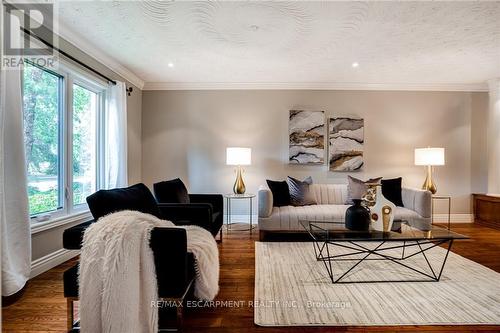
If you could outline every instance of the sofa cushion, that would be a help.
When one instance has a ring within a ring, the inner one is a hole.
[[[178,203],[185,204],[190,203],[190,200],[187,189],[182,181],[178,178],[170,180],[159,182],[153,185],[155,196],[158,202],[163,203]]]
[[[304,230],[300,223],[300,220],[308,219],[315,220],[338,220],[343,221],[346,209],[350,206],[344,205],[311,205],[307,206],[295,206],[273,207],[273,211],[270,217],[265,219],[259,219],[259,229],[264,230],[304,231]]]
[[[382,193],[385,198],[392,202],[397,206],[402,207],[404,206],[402,198],[402,179],[400,176],[399,178],[389,179],[382,179],[381,183],[382,185]]]
[[[312,184],[312,178],[308,177],[302,181],[299,180],[292,177],[287,177],[287,181],[290,193],[290,201],[293,206],[297,206],[314,205],[317,203],[314,194],[310,189],[310,185]]]
[[[349,175],[348,178],[347,193],[348,197],[345,203],[349,205],[354,204],[353,199],[361,199],[367,192],[368,188],[366,184],[371,183],[380,183],[382,177],[369,179],[370,180],[365,181],[355,178]]]
[[[288,183],[285,181],[278,181],[266,180],[268,186],[272,193],[273,199],[273,206],[279,207],[283,206],[287,206],[291,204],[289,188]]]
[[[345,221],[345,212],[350,205],[312,205],[310,206],[295,206],[274,207],[271,216],[268,218],[259,218],[259,230],[270,230],[299,231],[305,231],[299,222],[301,220],[338,221]],[[402,219],[407,220],[413,225],[413,222],[420,219],[419,215],[415,212],[409,209],[402,207],[396,207],[395,214],[395,219],[398,220]]]
[[[86,198],[89,208],[95,220],[111,213],[126,210],[132,210],[153,215],[161,219],[162,218],[155,199],[149,189],[144,184],[140,183],[126,188],[120,188],[108,190],[100,190],[91,195]]]
[[[346,203],[347,197],[347,184],[311,184],[309,188],[314,194],[316,201],[318,205],[323,204],[338,204],[342,205]]]

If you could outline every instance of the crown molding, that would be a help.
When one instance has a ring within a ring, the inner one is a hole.
[[[488,85],[486,82],[482,83],[466,84],[424,84],[402,83],[387,84],[385,83],[359,83],[315,82],[293,83],[280,82],[274,83],[262,83],[258,82],[254,83],[235,82],[231,83],[219,82],[146,82],[144,86],[143,90],[362,90],[407,91],[453,91],[476,92],[488,92]]]
[[[145,82],[133,72],[121,64],[115,59],[109,56],[100,50],[78,34],[73,32],[65,26],[61,26],[59,22],[58,35],[62,38],[107,67],[111,70],[137,87],[142,90],[145,85]]]

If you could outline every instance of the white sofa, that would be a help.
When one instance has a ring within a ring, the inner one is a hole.
[[[303,206],[298,207],[294,206],[273,207],[273,197],[271,192],[267,187],[261,186],[258,192],[259,214],[258,223],[261,239],[269,232],[300,232],[304,231],[303,227],[299,224],[300,220],[308,219],[321,220],[344,220],[346,209],[350,206],[345,204],[347,197],[347,184],[312,184],[311,189],[316,197],[317,205]],[[406,220],[412,225],[420,229],[425,230],[430,227],[432,221],[431,216],[431,193],[427,191],[416,189],[402,188],[402,196],[404,207],[397,207],[395,213],[395,219]]]

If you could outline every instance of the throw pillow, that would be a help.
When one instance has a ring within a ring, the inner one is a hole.
[[[382,185],[382,193],[385,198],[392,202],[397,206],[403,207],[404,205],[402,199],[402,179],[400,176],[399,178],[389,179],[382,179],[381,183]]]
[[[313,192],[310,190],[310,186],[312,183],[312,178],[308,177],[303,181],[298,180],[292,177],[287,177],[287,182],[289,187],[291,203],[294,206],[298,206],[313,205],[317,204],[317,202]]]
[[[366,184],[369,183],[380,183],[382,177],[374,178],[365,181],[352,177],[353,176],[348,176],[347,196],[346,205],[350,205],[354,204],[353,199],[361,199],[366,193],[368,188]]]
[[[151,192],[144,184],[140,183],[126,188],[119,188],[107,190],[100,190],[91,195],[86,198],[90,211],[96,221],[100,218],[111,213],[126,210],[134,210],[153,215],[159,218],[163,218],[158,208],[156,201]]]
[[[275,207],[288,206],[291,204],[290,197],[289,187],[286,181],[278,181],[266,180],[268,186],[272,193],[273,197],[273,206]]]
[[[163,203],[180,203],[185,204],[190,202],[189,196],[186,188],[183,182],[178,178],[174,179],[153,184],[155,196],[158,202]]]

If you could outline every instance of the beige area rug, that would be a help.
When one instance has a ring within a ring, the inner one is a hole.
[[[306,326],[383,325],[462,325],[487,324],[500,325],[500,274],[479,264],[451,252],[439,282],[405,282],[332,284],[323,263],[315,260],[312,243],[299,243],[255,242],[256,261],[254,319],[256,324],[263,326]],[[361,262],[347,277],[347,281],[373,279],[382,280],[398,278],[405,279],[417,278],[420,276],[393,263],[378,260]],[[430,262],[437,267],[446,253],[445,249],[436,247],[426,252]],[[424,270],[430,271],[422,255],[415,255],[411,260],[411,265],[418,265]],[[340,271],[348,268],[349,262],[334,263],[334,274],[338,275]],[[402,250],[388,250],[388,254],[396,255]],[[366,246],[373,247],[375,243],[365,243]]]

